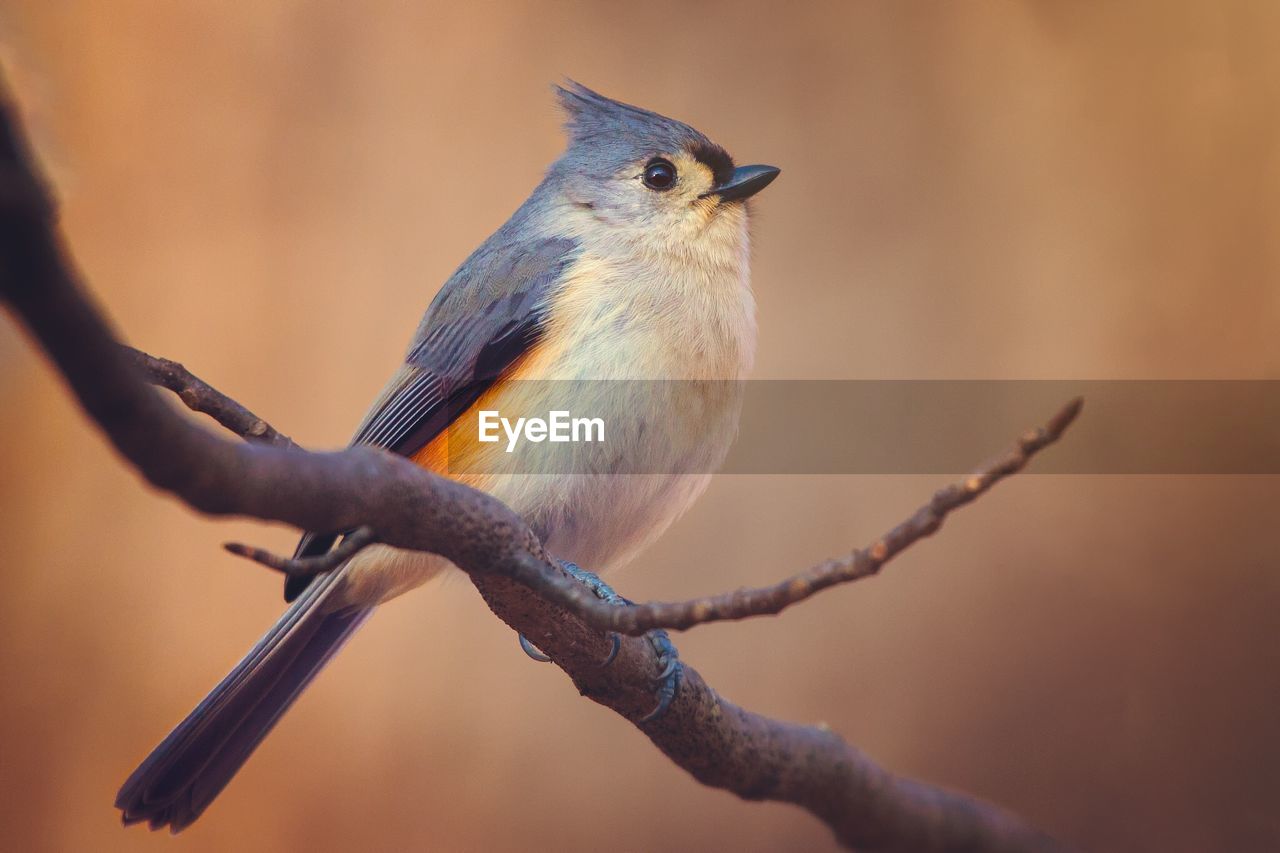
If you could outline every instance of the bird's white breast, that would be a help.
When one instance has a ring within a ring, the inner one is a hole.
[[[584,253],[554,297],[546,336],[531,360],[520,371],[524,399],[512,401],[513,410],[546,411],[553,401],[569,399],[573,414],[600,418],[604,424],[604,442],[570,447],[574,462],[566,467],[564,453],[539,453],[543,445],[526,446],[524,460],[511,459],[515,471],[539,471],[533,475],[495,476],[484,486],[527,519],[544,537],[552,553],[598,572],[625,563],[689,507],[720,465],[736,433],[743,378],[751,366],[755,341],[754,305],[747,279],[745,234],[742,247],[697,262],[647,253]],[[505,462],[493,451],[490,463],[498,470]],[[526,382],[534,376],[556,382]]]

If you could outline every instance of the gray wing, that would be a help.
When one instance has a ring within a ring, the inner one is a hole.
[[[576,256],[577,241],[565,238],[551,238],[532,243],[491,240],[475,252],[445,284],[425,314],[403,366],[358,429],[352,443],[380,447],[405,456],[413,455],[449,426],[455,417],[466,411],[501,374],[539,339],[543,330],[543,316],[550,291]],[[341,534],[307,534],[302,537],[294,556],[308,556],[326,552]],[[285,599],[290,602],[305,590],[311,579],[293,576],[286,581]]]

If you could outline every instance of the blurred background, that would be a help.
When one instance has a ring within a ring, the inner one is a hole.
[[[761,329],[757,376],[768,378],[1280,379],[1280,5],[1244,2],[800,3],[405,3],[8,0],[0,11],[3,64],[63,203],[63,225],[87,278],[131,343],[186,364],[310,447],[341,446],[395,364],[436,287],[528,194],[563,143],[548,84],[565,77],[694,123],[744,161],[777,163],[785,172],[756,205],[755,274]],[[143,487],[76,410],[54,375],[7,315],[0,324],[0,846],[14,850],[825,850],[828,830],[797,808],[745,803],[694,783],[623,720],[578,696],[559,670],[530,663],[467,582],[444,582],[387,606],[334,662],[199,823],[176,839],[120,827],[111,800],[125,775],[257,638],[281,610],[278,579],[219,550],[226,539],[289,550],[295,534],[282,528],[204,519]],[[683,654],[728,698],[778,718],[830,724],[891,769],[994,799],[1088,850],[1249,851],[1280,847],[1278,477],[1038,476],[1033,472],[1001,486],[876,579],[825,594],[774,619],[706,627],[676,638]],[[940,476],[726,476],[639,562],[613,579],[628,597],[672,599],[765,582],[874,538],[948,480]],[[1010,423],[993,452],[1029,423]]]

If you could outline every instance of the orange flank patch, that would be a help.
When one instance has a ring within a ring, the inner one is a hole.
[[[490,388],[486,390],[474,404],[451,422],[449,426],[411,457],[417,464],[435,473],[478,487],[485,477],[474,472],[486,470],[482,463],[484,456],[503,452],[499,444],[479,442],[479,413],[482,409],[517,413],[523,408],[515,398],[522,396],[514,383],[518,380],[529,379],[541,375],[547,352],[545,346],[538,346],[515,361]]]
[[[475,404],[462,414],[412,457],[413,461],[432,472],[466,482],[471,479],[460,473],[450,473],[454,470],[463,471],[475,466],[481,453],[489,447],[478,442],[478,410],[495,408],[498,402],[490,397],[502,394],[501,381],[487,391]]]

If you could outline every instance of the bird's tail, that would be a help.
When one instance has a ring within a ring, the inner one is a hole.
[[[175,834],[195,821],[221,791],[304,688],[372,611],[372,607],[326,612],[323,605],[345,570],[339,569],[316,579],[244,658],[150,754],[122,786],[115,802],[126,825],[147,820],[153,830],[168,825]]]

